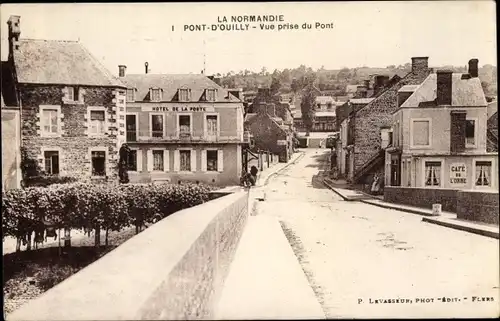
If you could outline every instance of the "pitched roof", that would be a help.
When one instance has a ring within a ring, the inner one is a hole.
[[[418,73],[410,72],[400,79],[393,77],[393,81],[398,80],[394,83],[391,83],[392,79],[389,83],[391,84],[378,93],[375,98],[367,104],[357,109],[352,110],[351,113],[355,114],[362,110],[368,109],[379,101],[381,101],[385,97],[391,97],[387,95],[395,95],[397,98],[397,91],[401,88],[406,85],[417,85],[422,83],[431,72],[431,69],[427,68],[424,73]],[[393,98],[388,103],[392,106],[397,107],[397,99]]]
[[[367,104],[375,99],[376,98],[353,98],[349,100],[350,103],[355,104]]]
[[[476,77],[471,78],[463,77],[463,73],[452,73],[452,99],[451,106],[463,107],[474,106],[487,106],[486,99],[481,84],[480,79]],[[416,107],[421,106],[421,103],[435,105],[435,101],[437,97],[437,74],[432,72],[415,91],[401,106],[401,108],[410,107]]]
[[[326,104],[331,103],[332,105],[334,101],[333,97],[329,96],[317,96],[315,100],[316,102],[317,103],[322,104]]]
[[[498,107],[498,102],[499,101],[495,100],[488,103],[488,118],[490,118],[494,115],[496,114]]]
[[[19,42],[19,48],[14,50],[14,60],[19,83],[44,84],[85,85],[94,86],[108,86],[123,87],[120,81],[111,74],[80,42],[73,41],[21,39]]]
[[[315,117],[334,117],[336,116],[336,112],[334,111],[318,111],[314,113]]]
[[[214,82],[204,75],[200,74],[130,74],[120,78],[127,87],[136,89],[136,101],[144,101],[149,94],[150,88],[161,88],[163,91],[162,101],[174,101],[180,88],[191,89],[191,101],[200,101],[206,89],[217,89],[217,97],[216,101],[221,102],[241,102],[241,100],[232,95],[229,95],[228,91]]]
[[[418,85],[406,85],[402,87],[399,90],[399,92],[413,92],[420,86]]]

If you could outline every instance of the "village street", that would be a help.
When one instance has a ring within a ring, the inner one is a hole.
[[[271,179],[262,189],[264,200],[257,203],[253,215],[273,216],[278,219],[327,317],[448,317],[487,316],[498,315],[499,303],[499,283],[498,240],[423,222],[419,215],[381,208],[360,202],[347,202],[323,185],[319,176],[328,165],[329,151],[324,149],[307,149],[304,157]],[[380,300],[401,299],[410,301],[402,303],[374,303]],[[491,299],[495,301],[479,301],[472,296]]]

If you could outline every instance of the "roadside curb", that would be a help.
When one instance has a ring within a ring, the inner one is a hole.
[[[442,226],[471,233],[480,235],[497,239],[499,239],[499,232],[496,232],[483,229],[459,224],[452,223],[445,220],[426,217],[424,217],[421,221],[425,222]]]
[[[362,198],[366,197],[371,198],[371,197],[364,193],[360,192],[361,194],[362,195],[352,197],[346,196],[341,193],[333,186],[329,183],[328,183],[326,179],[323,179],[323,184],[329,188],[331,190],[338,195],[345,201],[353,202],[358,201],[364,201],[364,199]]]
[[[305,153],[303,152],[297,152],[301,155],[299,155],[293,160],[288,163],[279,169],[278,169],[274,172],[270,173],[265,179],[260,177],[259,178],[259,184],[261,180],[264,179],[264,181],[261,185],[255,186],[257,187],[261,187],[267,185],[271,177],[272,177],[279,174],[282,170],[283,171],[290,166],[294,164],[304,157]]]
[[[402,208],[400,207],[383,204],[382,203],[372,202],[368,200],[361,200],[363,203],[371,205],[380,207],[382,208],[396,210],[424,216],[429,217],[435,216],[433,215],[424,211],[416,209],[406,208]]]

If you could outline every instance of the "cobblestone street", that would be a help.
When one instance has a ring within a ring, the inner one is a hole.
[[[499,267],[498,240],[422,222],[422,217],[418,215],[382,208],[359,202],[347,202],[321,184],[320,174],[328,165],[328,150],[308,150],[302,159],[271,179],[267,185],[261,188],[265,200],[257,203],[254,215],[264,215],[277,217],[328,318],[341,317],[490,317],[499,315]],[[386,303],[392,299],[403,299],[403,303]]]

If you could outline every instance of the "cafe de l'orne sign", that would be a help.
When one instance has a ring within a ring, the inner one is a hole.
[[[453,185],[465,185],[467,182],[467,168],[465,163],[454,163],[450,165],[450,184]]]

